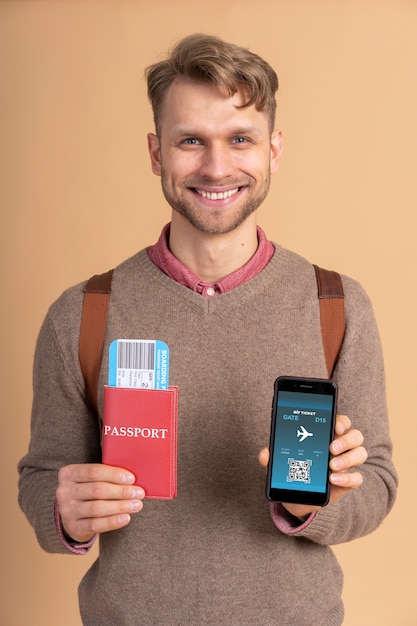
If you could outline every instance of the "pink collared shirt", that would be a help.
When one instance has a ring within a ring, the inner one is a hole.
[[[148,255],[150,259],[158,268],[177,282],[206,297],[211,297],[218,294],[226,292],[236,287],[253,278],[264,269],[274,254],[274,247],[272,243],[268,241],[264,232],[260,227],[257,227],[258,247],[255,253],[247,263],[216,283],[207,283],[203,281],[195,274],[178,260],[170,251],[168,244],[170,228],[170,224],[167,224],[163,229],[159,239],[156,244],[148,248]]]

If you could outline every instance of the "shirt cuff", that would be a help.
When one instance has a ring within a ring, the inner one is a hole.
[[[317,512],[312,512],[304,522],[302,522],[297,518],[289,513],[281,503],[270,503],[270,512],[272,520],[280,532],[287,535],[295,535],[307,528],[317,515]]]
[[[94,535],[89,541],[80,543],[73,540],[66,535],[63,527],[58,507],[57,501],[55,499],[54,508],[54,513],[56,529],[63,545],[67,548],[67,550],[74,554],[84,555],[88,552],[94,543],[98,535]]]

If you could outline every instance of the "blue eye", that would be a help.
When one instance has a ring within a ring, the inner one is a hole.
[[[244,137],[236,137],[233,139],[233,143],[242,144],[247,142],[247,139]]]
[[[188,145],[195,145],[199,143],[199,141],[195,138],[189,138],[185,139],[184,142],[182,142]]]

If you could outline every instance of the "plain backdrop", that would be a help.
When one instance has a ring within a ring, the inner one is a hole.
[[[334,548],[345,571],[346,626],[411,626],[417,624],[415,564],[417,553],[414,537],[416,514],[415,448],[417,441],[415,398],[416,386],[416,272],[417,8],[416,0],[164,0],[4,1],[0,1],[0,244],[1,264],[1,474],[2,478],[0,622],[1,626],[79,626],[77,584],[97,553],[82,557],[43,554],[34,535],[17,504],[17,461],[26,451],[30,433],[31,371],[36,336],[49,305],[66,287],[106,270],[155,240],[171,214],[163,199],[158,178],[151,174],[145,136],[153,127],[143,74],[145,66],[163,57],[168,47],[181,36],[199,31],[218,35],[263,55],[277,70],[280,81],[277,124],[283,131],[285,145],[281,168],[273,178],[271,192],[257,219],[270,238],[321,265],[351,275],[363,284],[373,300],[384,350],[394,455],[400,478],[399,496],[394,510],[378,530],[368,537]],[[306,576],[320,577],[320,572],[305,572]]]

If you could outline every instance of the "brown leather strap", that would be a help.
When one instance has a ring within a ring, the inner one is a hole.
[[[79,349],[79,361],[86,385],[87,395],[97,414],[98,410],[97,392],[106,327],[108,306],[110,297],[113,269],[103,274],[93,276],[86,285],[84,291],[84,299],[80,330]]]
[[[344,336],[345,328],[344,293],[340,275],[336,272],[324,269],[314,265],[317,281],[321,323],[322,338],[328,372],[328,376],[331,377],[340,352]]]

